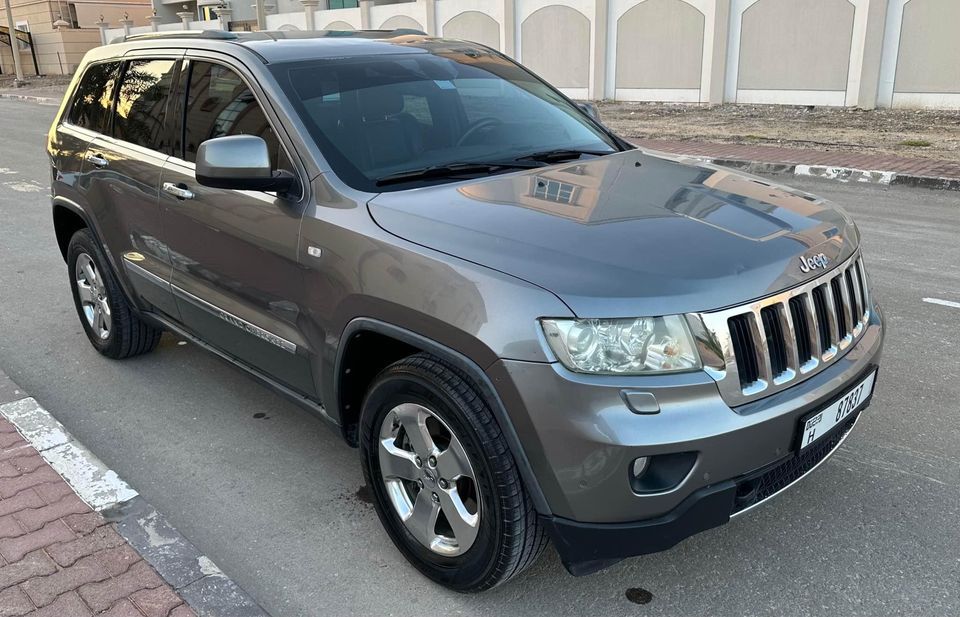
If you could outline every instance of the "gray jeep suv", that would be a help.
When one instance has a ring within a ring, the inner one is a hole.
[[[667,549],[690,535],[722,524],[787,488],[823,462],[843,442],[872,396],[882,344],[881,316],[866,279],[857,228],[846,214],[821,198],[718,167],[669,158],[634,149],[599,123],[591,107],[578,105],[513,61],[484,46],[407,31],[334,33],[173,33],[132,37],[88,53],[48,134],[54,225],[80,319],[94,348],[111,359],[150,352],[168,329],[236,364],[335,425],[349,445],[356,446],[381,522],[398,549],[425,575],[455,590],[480,591],[511,578],[533,563],[550,538],[571,574],[589,574],[623,558]]]

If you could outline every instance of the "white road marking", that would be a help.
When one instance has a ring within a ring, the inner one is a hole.
[[[34,193],[41,192],[44,190],[42,186],[37,183],[31,182],[4,182],[3,186],[12,190],[25,193]]]
[[[935,298],[926,297],[921,300],[927,303],[945,306],[960,309],[960,302],[956,302],[952,301]]]
[[[125,482],[112,470],[106,467],[96,456],[75,440],[66,428],[32,398],[26,398],[0,406],[0,413],[16,426],[20,433],[91,508],[98,511],[136,497],[138,493]]]

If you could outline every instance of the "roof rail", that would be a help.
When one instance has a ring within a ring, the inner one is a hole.
[[[151,32],[127,35],[114,38],[110,43],[113,44],[137,40],[143,40],[187,38],[194,38],[218,40],[233,40],[238,38],[237,33],[221,30],[178,30],[172,31]]]

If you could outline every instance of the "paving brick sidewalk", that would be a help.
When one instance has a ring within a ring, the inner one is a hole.
[[[86,505],[6,419],[0,418],[0,617],[28,615],[40,617],[83,617],[97,614],[112,617],[196,617],[194,613],[177,594],[101,516]]]
[[[763,162],[773,164],[836,167],[891,172],[901,175],[924,177],[960,179],[960,163],[942,160],[871,154],[859,152],[785,148],[771,146],[646,139],[635,138],[629,141],[644,148],[672,153],[702,157],[718,160]]]

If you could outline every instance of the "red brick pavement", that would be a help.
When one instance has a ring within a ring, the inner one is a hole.
[[[0,417],[0,617],[28,615],[39,617],[86,617],[92,615],[116,617],[196,617],[185,603],[102,517],[87,506],[64,481],[19,434],[11,423]]]
[[[856,152],[785,148],[771,146],[643,139],[631,139],[633,143],[644,148],[678,154],[701,156],[716,159],[747,161],[759,161],[767,163],[841,167],[872,171],[893,172],[906,175],[945,178],[960,178],[960,163],[942,160],[906,157],[882,154],[871,154]]]

